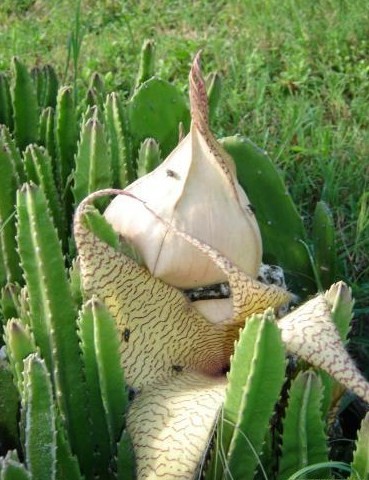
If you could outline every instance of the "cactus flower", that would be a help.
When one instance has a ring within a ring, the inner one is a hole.
[[[128,196],[120,195],[113,200],[105,212],[105,217],[120,234],[134,244],[151,274],[177,288],[194,288],[226,281],[226,276],[209,258],[188,242],[176,235],[170,227],[175,227],[211,246],[228,258],[250,277],[256,278],[261,263],[262,245],[258,225],[248,199],[237,180],[234,162],[218,143],[210,131],[208,124],[208,105],[204,81],[200,71],[198,54],[190,73],[190,98],[192,122],[190,131],[163,163],[150,173],[142,177],[125,189],[145,203],[138,202]],[[231,303],[228,299],[195,302],[195,306],[210,320],[217,321],[231,316]],[[159,222],[147,209],[146,205],[168,223]]]

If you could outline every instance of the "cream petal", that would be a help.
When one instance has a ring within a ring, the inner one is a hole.
[[[204,83],[199,66],[199,57],[196,57],[190,76],[190,95],[192,120],[191,131],[161,165],[126,188],[127,192],[135,196],[164,221],[161,225],[145,211],[143,207],[126,196],[118,196],[111,203],[105,213],[105,217],[121,235],[131,241],[138,250],[145,264],[152,275],[177,288],[190,288],[218,283],[226,279],[224,272],[200,250],[173,232],[173,227],[183,231],[209,245],[228,258],[243,272],[253,278],[257,275],[261,261],[262,247],[260,232],[254,215],[249,206],[249,200],[237,180],[234,162],[215,139],[209,129],[207,121],[207,101]]]

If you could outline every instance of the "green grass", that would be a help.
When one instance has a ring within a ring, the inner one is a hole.
[[[108,88],[123,90],[128,94],[136,73],[140,48],[145,37],[156,40],[158,74],[186,90],[189,65],[194,54],[201,47],[204,52],[203,64],[206,71],[218,70],[224,79],[222,99],[214,129],[221,136],[240,132],[267,150],[280,167],[292,194],[308,224],[316,201],[323,199],[332,207],[338,234],[338,245],[344,277],[355,286],[357,296],[361,299],[361,285],[369,284],[369,167],[368,101],[369,95],[369,4],[360,0],[318,0],[311,2],[300,0],[250,0],[214,1],[144,0],[138,1],[82,0],[79,34],[83,37],[77,65],[77,82],[87,84],[92,72],[96,70],[103,74]],[[30,66],[39,63],[52,62],[62,78],[66,68],[68,53],[68,39],[73,31],[77,2],[70,0],[2,0],[0,7],[0,45],[0,69],[7,70],[12,56],[17,55]],[[73,62],[69,62],[66,81],[73,82]]]

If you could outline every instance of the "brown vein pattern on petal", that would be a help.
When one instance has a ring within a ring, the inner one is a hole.
[[[341,384],[355,393],[369,403],[369,384],[361,374],[345,349],[337,329],[331,319],[331,311],[330,306],[323,295],[319,295],[295,310],[278,321],[278,325],[282,332],[282,339],[290,352],[296,354],[314,366],[321,368],[326,371]]]
[[[208,322],[195,310],[180,291],[151,276],[148,271],[120,252],[109,246],[98,238],[86,228],[83,222],[83,215],[88,210],[90,202],[101,195],[123,193],[115,190],[105,190],[91,195],[80,204],[75,217],[74,230],[78,250],[84,290],[89,296],[96,294],[105,304],[115,319],[122,336],[121,354],[128,384],[137,387],[157,382],[159,378],[166,377],[178,371],[195,371],[213,375],[220,375],[228,365],[239,331],[239,325],[215,325]]]
[[[135,452],[138,478],[147,480],[161,478],[173,480],[189,480],[195,478],[195,474],[201,463],[210,439],[211,433],[224,398],[226,379],[223,377],[215,379],[194,373],[181,373],[171,379],[167,379],[158,384],[146,388],[138,395],[128,411],[127,426],[133,442],[136,447]]]

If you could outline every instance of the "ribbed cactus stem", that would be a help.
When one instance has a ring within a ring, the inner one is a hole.
[[[4,358],[0,358],[0,415],[1,435],[2,451],[4,451],[4,445],[9,448],[17,446],[18,434],[18,413],[19,392],[15,384],[12,370],[8,363]],[[0,469],[0,478],[1,476],[1,467]]]
[[[74,180],[73,193],[76,204],[78,203],[91,192],[109,186],[111,182],[111,159],[109,154],[106,136],[104,128],[99,119],[98,109],[94,107],[92,115],[84,125],[81,132],[81,136],[76,157],[76,168],[74,174]]]
[[[112,449],[113,449],[125,425],[125,412],[128,405],[128,392],[124,380],[124,375],[123,370],[120,364],[120,352],[121,339],[118,333],[114,319],[107,310],[104,304],[95,297],[91,298],[91,306],[94,323],[94,339],[97,364],[101,394],[109,431]]]
[[[294,474],[301,469],[319,463],[328,462],[328,457],[327,440],[324,422],[322,415],[321,406],[323,393],[322,384],[318,375],[312,371],[299,372],[297,377],[293,380],[289,393],[288,404],[284,415],[283,426],[282,444],[281,446],[282,454],[280,458],[278,480],[287,480]],[[327,477],[321,471],[317,477]]]
[[[95,469],[102,473],[107,470],[111,458],[116,452],[116,444],[125,426],[125,411],[128,405],[127,389],[124,382],[124,376],[120,361],[120,339],[114,320],[110,315],[103,303],[95,296],[84,305],[79,321],[79,332],[84,363],[85,374],[89,398],[93,434],[99,456]]]
[[[35,88],[31,77],[26,67],[15,57],[12,62],[13,74],[13,83],[11,91],[14,116],[14,127],[15,137],[18,147],[22,150],[29,144],[38,141],[38,124],[39,110]]]
[[[75,107],[73,97],[73,91],[71,87],[61,87],[59,90],[57,99],[56,134],[56,141],[59,161],[60,165],[62,185],[64,186],[74,166],[74,156],[76,151],[78,134]]]
[[[43,68],[43,72],[45,79],[44,97],[42,106],[45,108],[50,107],[55,108],[56,106],[57,98],[59,83],[57,75],[55,70],[52,65],[46,64]]]
[[[349,480],[354,480],[354,478],[368,478],[369,474],[369,458],[368,454],[369,448],[369,413],[367,412],[361,424],[361,427],[359,431],[354,454],[352,465],[352,471],[356,473],[356,475],[351,475]]]
[[[101,474],[108,469],[110,458],[110,441],[106,417],[102,400],[95,346],[94,323],[94,318],[91,301],[83,306],[80,313],[78,323],[78,332],[81,342],[81,348],[84,367],[84,373],[86,381],[86,386],[88,393],[92,435],[94,439],[96,455],[94,470],[97,474]]]
[[[29,327],[17,319],[10,319],[5,327],[5,341],[7,346],[9,359],[13,374],[14,380],[20,393],[22,394],[24,387],[23,375],[24,361],[27,356],[37,351],[34,339]]]
[[[160,151],[158,143],[152,138],[148,138],[142,143],[139,151],[138,158],[138,167],[137,172],[139,177],[145,175],[153,170],[159,165],[161,160],[160,155]]]
[[[125,187],[135,179],[135,168],[133,163],[130,139],[127,129],[127,124],[126,113],[117,93],[113,92],[107,96],[104,110],[106,131],[110,150],[112,166],[112,183],[114,187],[121,188]]]
[[[56,162],[56,153],[55,130],[55,110],[51,107],[46,107],[42,112],[40,118],[40,142],[47,150],[53,160],[53,172],[56,179],[58,185],[62,184],[61,183],[61,178],[60,166],[58,162]]]
[[[87,105],[91,106],[95,105],[102,111],[103,109],[105,97],[106,96],[104,82],[102,77],[99,73],[95,72],[91,75],[88,91],[87,89],[86,99]]]
[[[335,228],[332,213],[327,204],[323,201],[319,201],[316,206],[313,217],[312,230],[314,259],[319,281],[323,289],[329,288],[336,280],[338,260],[337,257],[336,241]]]
[[[139,69],[136,80],[135,87],[136,91],[142,84],[153,76],[155,72],[155,45],[154,41],[149,39],[144,41],[141,51]]]
[[[4,459],[0,458],[0,472],[2,480],[32,480],[31,474],[26,470],[25,466],[18,461],[12,458],[7,455]]]
[[[19,257],[16,249],[15,232],[15,213],[14,206],[16,197],[16,193],[19,183],[19,178],[17,172],[17,158],[13,157],[11,148],[0,139],[0,233],[0,244],[3,262],[7,282],[22,282],[22,275],[19,263]]]
[[[66,275],[60,244],[47,207],[47,202],[42,189],[26,184],[19,193],[17,201],[18,223],[18,242],[20,255],[28,290],[32,327],[36,342],[53,378],[58,406],[63,418],[67,425],[73,451],[78,455],[82,469],[86,475],[92,470],[92,447],[87,415],[86,404],[87,395],[84,387],[79,346],[75,325],[76,313]]]
[[[30,73],[34,84],[34,86],[36,93],[38,105],[42,107],[44,106],[45,81],[45,77],[44,73],[43,68],[39,66],[36,66],[32,68]]]
[[[25,175],[23,163],[21,156],[15,141],[8,128],[4,125],[0,125],[0,148],[5,148],[9,151],[14,162],[17,178],[19,180],[19,184],[22,184],[25,180]]]
[[[268,309],[262,316],[255,315],[249,318],[241,334],[233,357],[229,374],[223,414],[224,422],[220,421],[219,427],[222,434],[217,453],[219,462],[222,454],[226,454],[226,461],[235,478],[251,478],[258,463],[258,455],[260,454],[274,406],[278,399],[285,375],[285,353],[280,333],[275,323],[275,319],[272,309]],[[220,467],[214,478],[223,478]],[[238,461],[242,457],[244,461]]]
[[[44,191],[53,220],[59,234],[59,238],[66,242],[65,219],[60,198],[55,181],[53,170],[52,159],[45,149],[36,145],[29,145],[26,149],[24,153],[25,168],[26,168],[28,180],[40,186]]]
[[[13,130],[13,113],[11,99],[9,82],[7,77],[4,73],[0,73],[0,125],[6,125],[9,129]]]
[[[31,354],[24,362],[24,388],[22,400],[22,407],[25,413],[25,452],[27,467],[33,478],[41,480],[54,480],[56,472],[56,414],[53,399],[51,380],[44,361],[37,354]]]
[[[11,318],[16,318],[20,316],[20,301],[19,297],[21,289],[19,285],[15,283],[7,283],[1,291],[1,311],[5,322]]]

